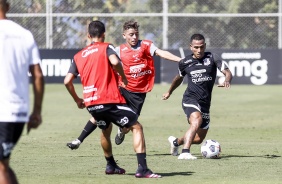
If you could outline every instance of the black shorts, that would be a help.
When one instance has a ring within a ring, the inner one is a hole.
[[[20,123],[18,122],[16,123],[0,122],[0,160],[4,160],[9,158],[12,150],[16,144],[20,137],[22,133],[25,123]]]
[[[205,104],[201,103],[199,103],[195,100],[191,100],[191,99],[187,101],[182,101],[182,107],[188,119],[189,119],[190,115],[194,112],[199,111],[197,112],[201,112],[202,116],[202,123],[200,127],[200,128],[204,129],[208,129],[210,124],[210,115],[209,111],[210,109],[210,105]]]
[[[124,127],[128,128],[135,124],[138,118],[138,115],[130,108],[125,104],[102,104],[98,105],[88,106],[87,109],[89,112],[95,119],[99,128],[104,129],[108,128],[111,122],[115,124],[120,127]]]
[[[125,89],[126,88],[119,87],[121,93],[125,99],[128,106],[139,116],[141,112],[143,105],[145,101],[146,95],[146,93],[137,93],[131,92]]]

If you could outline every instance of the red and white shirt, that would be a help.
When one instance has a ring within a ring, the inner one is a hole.
[[[145,93],[151,91],[154,85],[155,73],[153,56],[155,51],[157,48],[151,41],[147,40],[139,40],[136,48],[132,48],[127,43],[123,44],[116,48],[116,50],[122,62],[124,71],[126,76],[128,80],[128,84],[125,88],[129,91],[134,92]],[[121,82],[121,78],[119,76],[119,82]]]
[[[115,55],[114,47],[108,43],[95,42],[80,51],[74,56],[74,60],[77,70],[80,75],[81,80],[83,87],[83,92],[84,102],[86,106],[102,104],[117,103],[126,103],[124,98],[120,93],[118,87],[118,77],[116,73],[113,69],[108,58],[107,49],[110,48],[114,51]],[[73,72],[68,71],[72,74]]]

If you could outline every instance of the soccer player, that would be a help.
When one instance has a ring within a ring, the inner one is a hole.
[[[139,26],[137,22],[133,21],[126,21],[123,26],[123,37],[126,42],[115,49],[121,59],[125,73],[128,79],[128,85],[124,87],[125,86],[120,86],[120,90],[122,94],[125,98],[127,103],[134,111],[139,117],[146,97],[146,93],[151,91],[154,85],[154,81],[155,73],[153,56],[156,55],[171,61],[178,62],[181,58],[170,53],[170,52],[157,48],[151,41],[147,40],[139,40],[139,32],[138,30]],[[88,121],[83,130],[78,138],[71,142],[66,145],[71,149],[77,149],[79,146],[88,135],[96,129],[95,121],[93,118]],[[115,138],[115,143],[118,145],[122,143],[128,130],[119,128],[118,133]]]
[[[13,21],[7,19],[6,14],[8,11],[10,6],[7,0],[0,0],[0,184],[16,184],[18,183],[16,175],[10,166],[9,161],[12,150],[16,145],[21,135],[26,122],[27,124],[27,130],[38,127],[42,121],[41,116],[42,104],[44,92],[44,81],[42,72],[40,66],[40,58],[38,49],[32,34],[31,32],[25,29]],[[32,77],[31,81],[33,86],[34,99],[33,110],[29,116],[30,101],[29,96],[29,81],[28,72],[30,72]]]
[[[163,100],[167,100],[175,89],[181,84],[185,75],[187,76],[188,84],[186,91],[184,93],[182,101],[182,107],[185,113],[190,126],[183,137],[179,138],[179,139],[172,136],[168,137],[171,147],[170,153],[176,157],[178,154],[178,146],[183,145],[182,153],[178,157],[178,159],[198,159],[190,153],[191,144],[200,144],[205,138],[209,128],[210,122],[210,110],[212,91],[216,79],[217,67],[225,76],[225,82],[217,87],[221,87],[230,88],[230,84],[232,79],[232,75],[225,62],[224,62],[216,55],[209,52],[205,52],[206,46],[204,35],[199,34],[195,34],[191,36],[190,47],[192,54],[187,56],[179,62],[179,74],[174,79],[167,93],[163,94]]]
[[[113,157],[110,137],[112,126],[112,122],[120,127],[125,127],[132,131],[133,135],[133,146],[137,156],[138,166],[135,177],[140,178],[160,178],[161,176],[152,172],[147,166],[145,140],[141,124],[137,122],[138,115],[131,109],[127,106],[124,98],[121,94],[118,88],[118,78],[117,73],[121,76],[122,87],[128,84],[127,78],[122,67],[120,60],[115,51],[113,46],[108,43],[104,43],[105,35],[105,27],[103,23],[99,21],[93,21],[89,24],[88,31],[88,36],[91,40],[91,44],[80,51],[74,56],[74,61],[71,66],[69,72],[66,76],[64,82],[67,89],[79,108],[86,108],[96,121],[95,125],[102,129],[101,143],[107,163],[105,173],[108,174],[124,174],[125,170],[119,167]],[[79,98],[76,92],[73,83],[73,79],[80,73],[81,82],[83,87],[83,99]]]

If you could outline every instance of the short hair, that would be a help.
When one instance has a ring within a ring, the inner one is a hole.
[[[204,40],[205,42],[205,37],[201,34],[193,34],[191,37],[190,42],[191,44],[193,40]]]
[[[138,30],[139,25],[138,24],[138,23],[132,20],[125,22],[123,26],[123,31],[126,31],[128,29],[132,29],[130,28]]]
[[[88,28],[88,32],[91,37],[96,37],[100,38],[103,34],[104,32],[105,34],[105,27],[104,23],[100,22],[102,21],[94,20],[96,21],[92,21],[89,25]]]

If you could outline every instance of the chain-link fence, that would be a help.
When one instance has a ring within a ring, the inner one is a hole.
[[[159,48],[174,49],[181,47],[187,48],[190,36],[195,33],[201,33],[205,36],[209,48],[221,48],[225,49],[242,48],[260,49],[265,48],[282,48],[282,0],[250,0],[246,1],[240,0],[207,0],[203,1],[187,0],[20,0],[9,0],[11,7],[8,17],[29,29],[34,35],[40,49],[78,49],[83,47],[88,44],[87,35],[87,26],[91,20],[100,20],[106,24],[106,41],[118,45],[124,42],[122,35],[123,22],[134,19],[140,24],[140,39],[148,39],[153,41]]]

